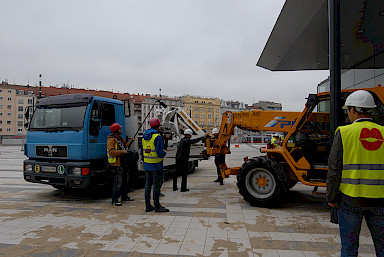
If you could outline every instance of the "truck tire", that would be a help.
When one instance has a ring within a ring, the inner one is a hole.
[[[248,202],[253,206],[260,206],[264,207],[276,205],[279,201],[279,199],[288,189],[287,175],[284,171],[282,165],[276,161],[265,156],[261,157],[257,157],[250,159],[242,165],[237,176],[237,185],[239,189],[239,193],[243,196],[244,200]]]

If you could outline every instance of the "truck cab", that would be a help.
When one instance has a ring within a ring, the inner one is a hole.
[[[30,159],[24,160],[24,179],[29,182],[49,184],[58,189],[71,187],[87,188],[108,183],[106,168],[106,145],[107,137],[110,133],[110,125],[115,122],[121,124],[125,134],[124,107],[123,102],[113,99],[99,97],[88,94],[70,94],[68,95],[61,95],[39,99],[36,104],[32,118],[28,125],[27,142],[24,147],[26,156]]]

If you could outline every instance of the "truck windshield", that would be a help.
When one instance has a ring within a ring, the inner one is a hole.
[[[84,106],[58,107],[38,108],[36,109],[32,118],[30,126],[30,130],[56,131],[70,130],[74,130],[78,131],[82,129],[83,125],[84,117],[87,106],[85,104]]]

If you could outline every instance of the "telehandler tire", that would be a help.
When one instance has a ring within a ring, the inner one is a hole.
[[[285,173],[281,164],[276,161],[265,156],[257,157],[250,159],[242,165],[237,176],[237,185],[239,189],[239,193],[243,196],[244,200],[248,202],[253,206],[257,206],[268,207],[277,205],[281,196],[288,190],[287,174]]]

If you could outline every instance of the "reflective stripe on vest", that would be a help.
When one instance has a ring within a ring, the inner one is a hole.
[[[108,148],[107,151],[108,163],[115,163],[117,160],[116,156],[110,156],[109,153]],[[117,147],[117,143],[115,143],[115,150],[119,149]]]
[[[384,127],[381,126],[369,121],[361,121],[345,126],[339,128],[341,135],[343,146],[343,167],[340,188],[341,192],[352,197],[379,198],[384,198],[384,148],[383,143]]]
[[[152,134],[152,136],[150,140],[146,140],[142,139],[142,145],[143,149],[144,161],[146,163],[160,163],[163,159],[164,158],[159,158],[155,149],[155,145],[154,142],[157,137],[161,135],[158,134]]]

